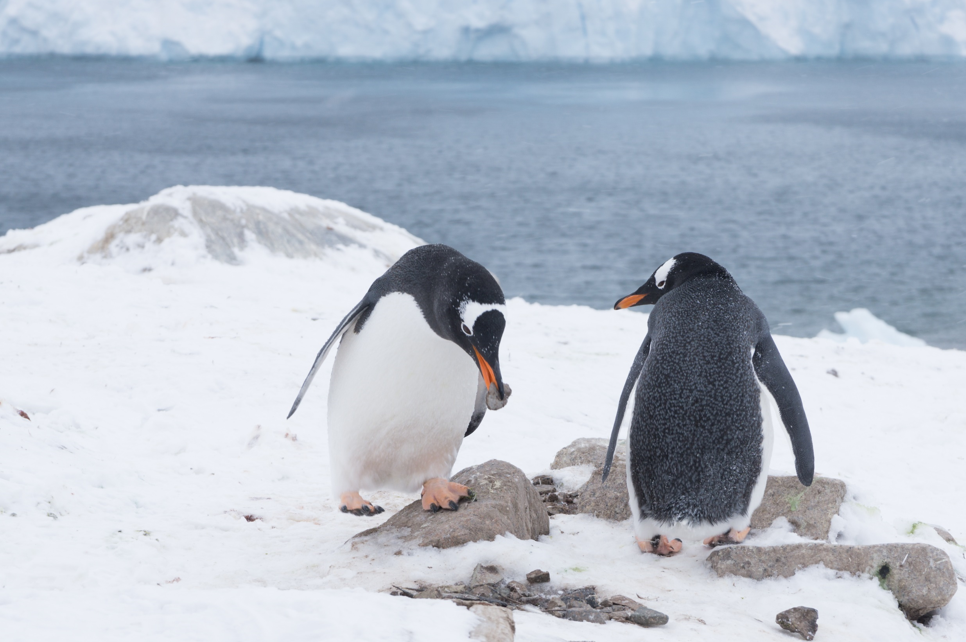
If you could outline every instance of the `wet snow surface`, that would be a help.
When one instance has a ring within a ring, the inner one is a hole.
[[[382,491],[368,495],[388,512],[371,520],[341,514],[330,497],[325,419],[329,366],[324,367],[295,417],[284,417],[320,345],[390,259],[417,241],[400,229],[367,218],[379,231],[368,244],[331,247],[319,258],[288,258],[263,248],[253,231],[235,266],[212,259],[196,226],[157,245],[149,238],[109,257],[85,252],[134,205],[83,209],[35,229],[0,237],[0,534],[0,629],[4,640],[267,640],[466,640],[476,617],[451,603],[391,597],[383,592],[395,583],[466,581],[477,562],[499,563],[510,580],[544,568],[558,587],[597,585],[602,594],[627,594],[671,616],[668,626],[647,632],[648,639],[776,640],[781,636],[774,614],[799,604],[819,609],[822,639],[879,640],[960,640],[966,637],[966,592],[961,590],[928,628],[911,625],[877,582],[813,568],[786,580],[717,579],[703,563],[708,550],[691,544],[678,558],[665,559],[639,554],[629,523],[613,524],[585,516],[554,516],[550,535],[537,542],[504,538],[445,551],[357,548],[345,544],[354,533],[382,522],[415,497]],[[946,543],[927,524],[939,524],[966,542],[961,494],[966,478],[966,410],[958,397],[966,385],[966,352],[872,341],[776,338],[799,385],[814,433],[817,474],[845,479],[850,493],[831,535],[837,543],[927,542],[948,552],[960,578],[966,577],[964,551]],[[646,315],[542,305],[511,298],[501,361],[514,398],[465,441],[455,469],[497,458],[512,462],[531,476],[547,472],[556,451],[578,437],[607,437],[623,379],[645,331]],[[516,613],[517,640],[639,640],[643,633],[633,625],[575,623],[538,614]],[[206,197],[236,204],[253,200],[281,215],[322,201],[275,190],[206,189]],[[788,439],[777,439],[772,474],[795,473]],[[750,545],[800,541],[778,524],[749,538]],[[181,189],[158,196],[183,213],[194,191]]]

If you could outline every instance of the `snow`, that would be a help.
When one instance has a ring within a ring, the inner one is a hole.
[[[479,0],[468,4],[439,0],[321,0],[86,0],[8,0],[0,5],[0,55],[143,56],[166,60],[212,57],[278,60],[330,59],[339,60],[613,61],[657,58],[682,60],[886,57],[963,57],[966,53],[966,8],[962,0],[604,0]]]
[[[708,550],[693,545],[671,560],[639,554],[630,523],[614,524],[583,515],[553,517],[550,535],[535,542],[506,537],[443,551],[350,544],[351,535],[382,522],[416,496],[383,491],[369,497],[387,511],[374,519],[341,514],[331,499],[325,416],[330,365],[324,366],[296,416],[284,417],[320,345],[398,251],[419,242],[403,230],[364,215],[373,228],[365,244],[326,246],[316,256],[290,257],[263,245],[258,229],[250,230],[234,264],[214,258],[194,217],[193,197],[201,195],[239,213],[258,203],[265,219],[289,220],[294,207],[357,213],[340,204],[265,188],[179,188],[169,189],[144,204],[84,208],[32,230],[13,231],[0,239],[0,494],[0,628],[6,640],[312,639],[467,640],[476,616],[448,602],[389,597],[390,585],[466,580],[477,562],[498,562],[512,580],[541,567],[559,587],[597,585],[603,594],[626,593],[671,616],[668,626],[647,632],[654,641],[709,636],[725,640],[776,640],[775,613],[798,604],[818,608],[822,638],[860,640],[962,640],[966,634],[966,592],[961,590],[928,628],[908,623],[879,583],[814,567],[791,578],[763,581],[715,577],[704,563]],[[958,393],[966,387],[966,352],[931,347],[775,337],[800,389],[813,431],[817,474],[841,478],[849,485],[847,503],[833,523],[832,540],[843,543],[926,542],[947,551],[961,580],[966,576],[965,550],[944,542],[928,524],[937,524],[966,541],[961,491],[966,481],[966,411]],[[492,413],[463,445],[455,469],[499,457],[535,475],[547,472],[556,451],[578,437],[608,437],[622,383],[646,329],[646,313],[534,304],[511,298],[500,363],[514,394],[506,408]],[[575,623],[535,613],[516,613],[518,641],[639,640],[642,632],[632,625]],[[180,213],[178,233],[159,240],[129,232],[116,238],[110,255],[86,252],[131,211],[162,202]],[[800,541],[782,519],[749,540],[750,545]],[[772,474],[795,474],[788,437],[776,437]],[[562,471],[568,484],[579,485],[589,470]]]

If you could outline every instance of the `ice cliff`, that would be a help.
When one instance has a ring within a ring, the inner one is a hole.
[[[601,61],[652,59],[699,60],[709,59],[772,60],[791,58],[960,58],[966,56],[966,0],[477,0],[457,3],[433,0],[0,0],[0,56],[44,55],[93,56],[131,56],[170,60],[212,57],[276,60]]]

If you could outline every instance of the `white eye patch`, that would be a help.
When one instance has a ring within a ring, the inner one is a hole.
[[[671,258],[659,267],[655,273],[654,276],[657,287],[661,289],[665,286],[668,275],[676,262],[675,258]]]
[[[460,315],[464,325],[470,329],[469,335],[472,333],[476,320],[484,313],[493,310],[498,311],[505,316],[506,306],[502,304],[488,303],[484,304],[474,301],[465,301],[461,304],[460,311]]]

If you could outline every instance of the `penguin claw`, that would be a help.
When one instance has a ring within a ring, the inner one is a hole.
[[[435,513],[441,510],[448,510],[453,511],[458,510],[459,503],[464,498],[474,499],[475,495],[468,487],[440,478],[432,478],[423,483],[422,504],[423,509]]]
[[[383,508],[372,504],[360,496],[358,492],[348,492],[342,494],[340,509],[342,513],[350,513],[357,516],[372,516],[384,512]]]
[[[643,540],[637,539],[637,543],[642,552],[655,554],[661,556],[668,557],[678,554],[682,549],[682,540],[678,538],[669,541],[666,536],[660,535],[655,535],[651,540]]]

